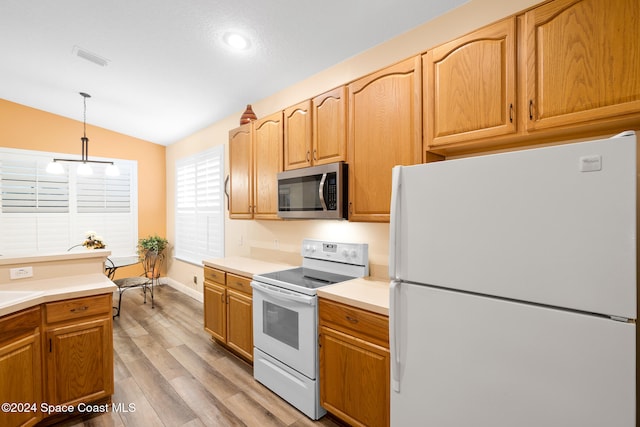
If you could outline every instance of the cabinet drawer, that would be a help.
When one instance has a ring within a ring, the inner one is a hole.
[[[112,309],[111,298],[111,294],[79,298],[50,303],[45,304],[46,322],[51,323],[104,314],[111,314]]]
[[[386,348],[389,348],[389,322],[388,317],[343,304],[327,300],[323,298],[319,298],[319,310],[320,324],[329,326],[332,328],[346,332],[356,337],[374,342]]]
[[[251,279],[233,274],[227,272],[227,279],[226,284],[228,288],[234,289],[252,296],[252,289],[250,283]]]
[[[24,334],[32,334],[35,329],[39,328],[41,322],[40,317],[40,306],[30,308],[16,313],[10,314],[0,318],[0,343],[6,342],[14,338]]]
[[[226,273],[224,271],[204,266],[204,277],[205,281],[209,281],[217,283],[223,285],[225,284],[225,278]]]

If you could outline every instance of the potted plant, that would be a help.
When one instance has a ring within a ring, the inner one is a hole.
[[[145,238],[139,239],[138,244],[138,254],[143,257],[146,252],[151,251],[158,253],[158,254],[162,253],[168,244],[168,240],[159,236],[156,234],[150,235]]]

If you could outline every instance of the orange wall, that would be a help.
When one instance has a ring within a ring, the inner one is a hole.
[[[166,200],[166,147],[87,124],[87,136],[89,140],[89,156],[107,157],[138,161],[138,231],[140,238],[152,234],[167,235]],[[74,120],[0,99],[0,146],[5,147],[71,154],[79,156],[81,151],[82,122]]]

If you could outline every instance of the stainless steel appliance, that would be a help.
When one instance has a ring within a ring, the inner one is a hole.
[[[553,426],[636,426],[637,217],[637,142],[633,132],[616,138],[394,168],[391,217],[390,264],[391,412],[391,425],[526,427]]]
[[[283,218],[306,219],[347,219],[347,198],[346,194],[347,186],[347,166],[343,161],[329,164],[282,172],[278,174],[278,216]]]
[[[368,275],[368,244],[341,243],[304,239],[302,247],[303,262],[301,267],[254,276],[251,285],[253,289],[254,365],[254,377],[309,417],[315,420],[327,413],[320,405],[319,394],[318,325],[317,288]]]

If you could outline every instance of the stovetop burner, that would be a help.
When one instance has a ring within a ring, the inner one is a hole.
[[[263,278],[272,279],[277,281],[295,285],[310,289],[316,289],[320,287],[345,281],[353,279],[355,277],[302,267],[295,268],[268,273],[260,275]]]
[[[312,239],[304,239],[301,251],[303,258],[303,266],[254,276],[255,281],[287,289],[309,295],[315,295],[317,288],[341,282],[368,275],[368,244],[362,244],[326,242]]]

